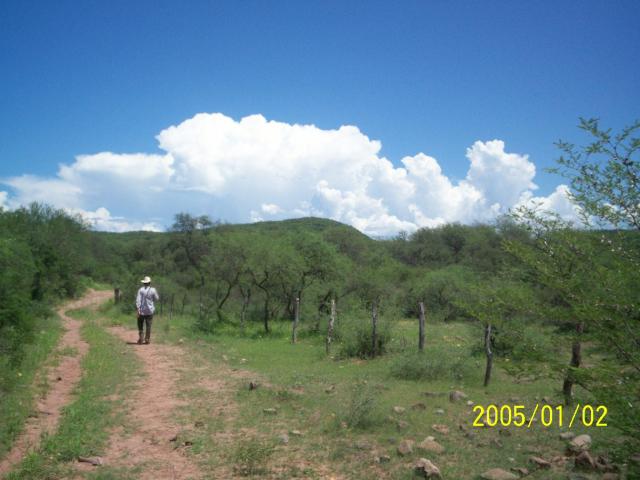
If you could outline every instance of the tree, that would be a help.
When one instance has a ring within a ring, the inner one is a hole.
[[[574,318],[574,322],[601,348],[606,358],[590,369],[578,369],[575,349],[564,384],[577,382],[595,395],[598,401],[608,406],[612,424],[628,435],[630,449],[640,446],[640,413],[637,407],[640,401],[640,299],[637,294],[640,277],[640,165],[638,154],[640,147],[640,120],[616,134],[601,128],[597,119],[581,119],[579,127],[591,137],[591,142],[580,147],[562,140],[556,144],[563,152],[554,171],[566,177],[571,188],[570,196],[580,210],[586,227],[596,224],[619,230],[597,231],[576,231],[544,212],[524,212],[524,221],[540,232],[539,240],[529,247],[519,244],[511,250],[533,269],[544,284],[552,288],[561,287],[564,306]],[[552,273],[563,265],[578,272],[564,277]]]

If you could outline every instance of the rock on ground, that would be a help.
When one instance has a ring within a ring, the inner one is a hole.
[[[397,450],[398,454],[402,456],[406,456],[412,453],[413,451],[414,441],[405,439],[406,440],[401,441],[397,448]]]
[[[423,478],[430,479],[442,479],[441,474],[439,468],[435,465],[429,460],[425,458],[420,458],[414,465],[414,473],[419,476]]]
[[[428,452],[438,453],[439,454],[444,452],[444,447],[433,439],[432,437],[428,437],[419,444],[418,444],[417,448]]]
[[[582,434],[572,439],[569,443],[569,448],[572,452],[577,453],[587,450],[591,447],[592,440],[589,434]]]
[[[512,473],[507,471],[500,468],[494,468],[484,472],[480,477],[485,480],[515,480],[519,478],[518,476]]]

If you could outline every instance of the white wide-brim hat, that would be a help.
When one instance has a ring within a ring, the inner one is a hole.
[[[145,276],[141,281],[141,283],[151,283],[151,280],[149,276]]]

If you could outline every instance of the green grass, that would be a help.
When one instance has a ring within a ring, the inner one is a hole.
[[[93,315],[84,312],[85,322],[82,328],[82,335],[90,345],[89,351],[82,361],[83,376],[76,389],[74,401],[64,408],[61,420],[56,433],[43,439],[38,450],[25,458],[15,471],[9,475],[7,479],[38,479],[59,478],[69,474],[72,468],[72,462],[79,456],[92,456],[101,454],[106,445],[109,429],[121,423],[124,413],[123,402],[130,390],[137,367],[131,351],[97,324]],[[124,475],[112,478],[126,478]]]
[[[33,411],[35,400],[39,395],[44,395],[48,387],[46,380],[46,375],[37,375],[55,347],[62,333],[59,316],[51,316],[46,318],[41,318],[37,320],[36,334],[33,343],[26,345],[24,359],[17,369],[6,366],[0,366],[0,374],[3,379],[0,386],[0,446],[0,459],[7,454],[13,443],[22,430],[26,419]]]
[[[243,333],[232,325],[218,325],[214,335],[202,334],[193,329],[193,318],[173,317],[169,326],[167,315],[154,319],[155,337],[161,341],[179,344],[190,351],[195,365],[215,371],[222,365],[228,370],[248,371],[262,386],[249,391],[247,378],[225,378],[234,390],[232,397],[239,411],[231,418],[220,419],[207,409],[207,393],[197,391],[198,377],[192,372],[183,372],[183,396],[192,400],[191,410],[185,413],[185,427],[199,419],[205,421],[202,429],[187,428],[185,433],[194,441],[194,452],[201,458],[209,458],[211,468],[227,463],[242,469],[238,454],[252,437],[260,445],[275,441],[277,446],[264,460],[271,475],[280,478],[325,478],[331,470],[351,479],[386,478],[394,479],[413,478],[409,462],[426,456],[441,468],[444,478],[473,479],[490,468],[532,467],[527,460],[533,454],[549,459],[564,454],[565,444],[557,436],[567,428],[545,427],[536,422],[530,429],[511,427],[502,432],[497,428],[473,428],[474,411],[465,402],[451,403],[447,395],[455,388],[464,392],[478,405],[523,404],[529,413],[544,396],[561,403],[561,383],[543,363],[535,364],[523,379],[515,378],[505,368],[514,361],[496,357],[493,379],[488,388],[483,387],[484,356],[474,354],[483,332],[477,325],[468,323],[428,323],[426,350],[422,355],[417,354],[417,322],[404,320],[393,322],[388,354],[375,359],[344,359],[337,356],[338,344],[330,357],[325,356],[323,338],[302,330],[297,345],[290,344],[290,322],[272,322],[272,334],[265,335],[258,324],[249,324]],[[404,458],[397,456],[396,448],[401,439],[411,439],[418,443],[431,434],[446,448],[443,454],[418,452]],[[594,439],[594,452],[599,453],[604,440],[615,435],[615,430],[574,427],[574,433],[589,433]],[[527,478],[536,479],[567,478],[566,470],[535,471]],[[106,307],[105,312],[114,322],[135,328],[135,320]],[[281,433],[301,430],[302,436],[291,436],[286,446],[277,443]],[[239,433],[233,438],[220,442],[215,435],[222,431]],[[431,428],[435,424],[446,424],[451,432],[444,436]],[[577,388],[577,400],[583,403],[591,401],[588,393]],[[377,465],[373,458],[381,454],[391,456],[391,462]],[[553,352],[555,356],[568,362],[569,350]],[[459,425],[473,431],[474,439],[465,437]],[[406,408],[403,414],[394,413],[393,406]],[[265,414],[264,409],[276,408],[277,414]]]

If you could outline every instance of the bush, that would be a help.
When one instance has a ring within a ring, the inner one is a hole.
[[[392,377],[404,380],[443,380],[447,379],[460,380],[471,377],[477,369],[474,368],[470,352],[458,352],[442,349],[435,350],[431,349],[424,352],[413,352],[400,354],[390,364],[390,373]]]
[[[373,357],[373,349],[372,326],[371,319],[366,319],[346,316],[340,319],[336,326],[336,338],[340,341],[339,345],[338,356],[342,358],[369,358]],[[376,354],[380,355],[385,353],[391,338],[391,330],[389,322],[379,317],[377,328]]]
[[[337,412],[336,417],[339,423],[345,423],[349,428],[360,429],[365,429],[377,423],[380,418],[376,413],[377,402],[375,390],[365,381],[356,383],[352,388],[346,410]]]
[[[515,361],[545,361],[553,356],[554,347],[551,339],[552,335],[543,329],[539,324],[535,325],[529,324],[522,320],[516,320],[514,319],[502,328],[494,328],[493,349],[495,354],[502,357],[507,357]],[[476,353],[484,352],[484,344],[478,343],[476,347]]]

